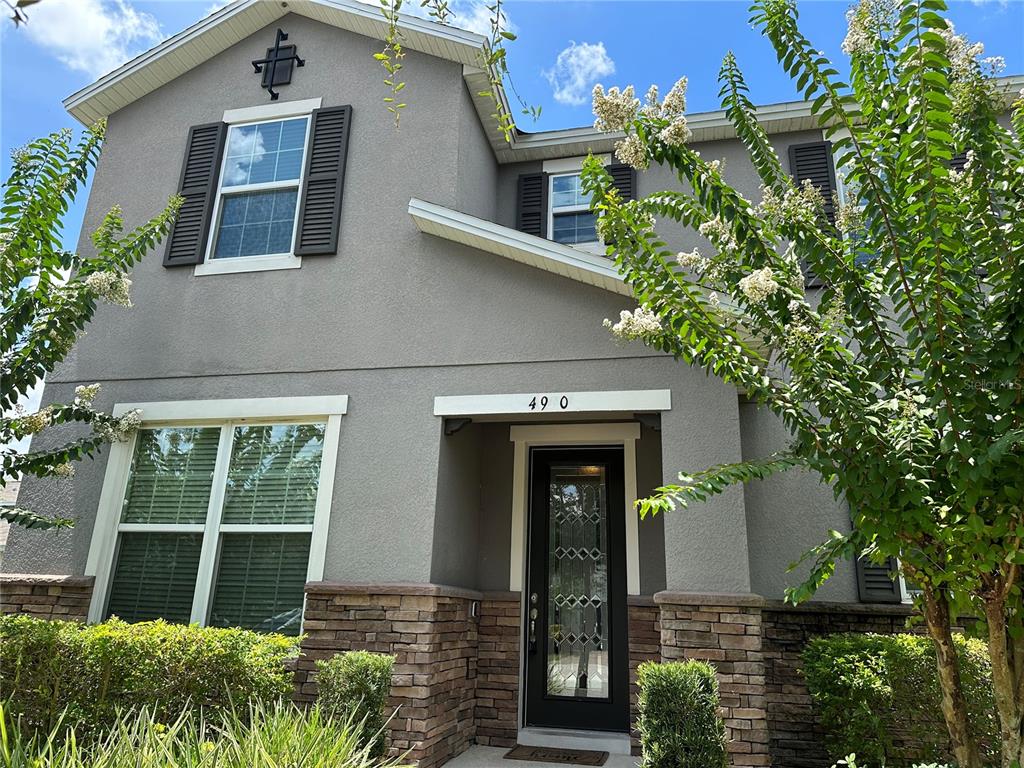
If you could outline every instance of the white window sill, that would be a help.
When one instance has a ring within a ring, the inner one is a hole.
[[[254,256],[219,259],[211,259],[195,266],[194,276],[200,276],[291,269],[301,268],[301,257],[288,254],[281,255]]]

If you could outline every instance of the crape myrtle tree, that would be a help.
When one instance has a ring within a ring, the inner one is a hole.
[[[969,725],[950,625],[965,612],[985,619],[1005,768],[1024,762],[1024,615],[1021,598],[1024,527],[1024,96],[1010,95],[993,76],[1001,64],[955,33],[941,0],[864,0],[849,10],[844,52],[850,56],[849,84],[799,30],[793,0],[757,0],[751,21],[767,37],[831,142],[847,192],[832,224],[816,187],[794,185],[759,124],[736,60],[727,54],[720,72],[722,104],[762,181],[760,202],[747,200],[724,180],[722,168],[687,145],[683,79],[661,100],[653,87],[642,104],[631,89],[594,89],[596,128],[621,132],[616,157],[641,170],[656,162],[675,171],[685,191],[664,191],[630,203],[619,199],[599,161],[589,159],[583,172],[603,237],[640,306],[608,324],[621,338],[640,339],[736,386],[782,419],[792,438],[786,449],[757,460],[690,471],[638,504],[642,514],[665,512],[720,492],[726,487],[797,467],[815,470],[850,506],[852,533],[836,532],[805,556],[809,578],[786,595],[792,602],[807,599],[832,573],[837,560],[864,556],[880,564],[897,557],[901,573],[921,590],[920,607],[934,643],[952,749],[961,768],[980,767],[979,747]],[[713,247],[707,251],[672,252],[659,232],[697,230]],[[823,282],[822,289],[805,294],[807,269]],[[1009,126],[998,120],[1012,101]],[[966,164],[952,162],[966,150]]]
[[[115,418],[91,407],[100,385],[77,386],[73,402],[50,405],[31,413],[22,408],[25,398],[64,359],[95,312],[99,300],[129,308],[130,269],[168,233],[181,201],[173,197],[164,211],[125,235],[121,209],[113,207],[92,236],[94,255],[86,257],[61,246],[62,219],[99,155],[105,127],[102,122],[85,131],[77,145],[72,144],[71,131],[62,131],[34,141],[12,153],[12,172],[4,186],[0,220],[0,459],[0,488],[24,474],[58,479],[72,476],[75,462],[92,456],[107,442],[126,439],[138,425],[138,414],[131,412]],[[76,436],[54,449],[19,452],[12,443],[42,433],[50,427],[80,425]],[[18,506],[0,510],[0,519],[29,527],[60,527],[72,524],[70,519],[49,517]]]

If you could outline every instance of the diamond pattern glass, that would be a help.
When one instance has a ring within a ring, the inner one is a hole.
[[[607,492],[605,468],[601,466],[557,465],[551,467],[549,481],[548,590],[547,695],[555,697],[609,699],[609,639],[606,635],[607,619],[607,571],[608,567]]]

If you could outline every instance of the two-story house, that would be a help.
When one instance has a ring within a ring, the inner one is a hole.
[[[796,473],[733,490],[689,510],[640,521],[632,502],[681,472],[767,454],[786,439],[783,427],[732,387],[640,344],[621,345],[601,325],[635,303],[598,240],[577,173],[587,152],[605,156],[623,194],[643,196],[679,183],[663,168],[637,174],[611,157],[613,138],[589,128],[501,135],[480,65],[485,38],[417,18],[401,18],[409,103],[397,130],[382,102],[382,70],[373,58],[387,27],[378,9],[350,0],[237,0],[66,99],[69,114],[86,125],[105,117],[110,123],[85,215],[81,250],[107,210],[119,203],[129,224],[144,221],[179,192],[186,200],[169,241],[133,270],[133,310],[104,306],[68,359],[47,381],[45,402],[68,402],[78,384],[102,384],[97,406],[119,413],[140,408],[143,425],[130,442],[113,444],[69,481],[25,481],[20,494],[37,509],[76,518],[74,529],[55,533],[12,529],[3,564],[4,610],[99,620],[113,616],[305,633],[297,695],[312,697],[311,660],[356,647],[398,654],[390,739],[425,766],[436,766],[472,744],[594,745],[617,753],[630,751],[632,673],[643,659],[707,658],[718,665],[733,764],[784,766],[821,756],[812,715],[795,668],[802,639],[827,629],[890,628],[903,620],[902,592],[882,568],[841,567],[814,602],[795,610],[782,605],[788,565],[833,529],[848,529],[848,511],[814,475]],[[829,146],[804,102],[763,107],[758,116],[794,177],[813,179],[830,198],[836,182]],[[722,112],[691,115],[692,140],[707,157],[724,158],[730,182],[754,199],[757,177]],[[697,244],[697,234],[679,232],[679,249]]]

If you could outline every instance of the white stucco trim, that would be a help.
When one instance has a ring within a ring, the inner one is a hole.
[[[109,588],[118,533],[138,531],[161,531],[204,534],[192,612],[191,621],[202,623],[207,615],[219,534],[257,531],[268,532],[311,532],[306,581],[319,581],[323,579],[331,502],[339,451],[341,420],[347,410],[348,398],[343,396],[324,396],[180,401],[115,404],[112,414],[121,415],[132,410],[141,410],[142,427],[156,427],[171,424],[208,424],[222,427],[214,469],[207,518],[203,524],[180,524],[144,525],[119,522],[136,439],[111,445],[84,574],[96,577],[88,614],[89,622],[102,621]],[[297,423],[326,421],[317,496],[312,524],[248,525],[221,525],[221,512],[234,426],[269,421]]]
[[[526,569],[526,532],[529,491],[529,448],[537,446],[608,445],[623,445],[624,467],[627,595],[640,595],[638,515],[634,507],[637,496],[636,463],[636,441],[641,437],[640,425],[635,422],[621,423],[514,425],[510,427],[510,439],[514,444],[514,450],[510,571],[510,591],[521,592],[525,583]]]
[[[420,231],[462,244],[574,280],[622,295],[632,297],[631,288],[625,284],[612,263],[608,258],[554,242],[416,198],[412,198],[407,209]]]
[[[558,413],[592,413],[615,412],[631,413],[671,410],[671,389],[645,390],[564,392],[438,396],[434,400],[434,416],[471,416]],[[548,401],[546,406],[540,405],[544,398]]]
[[[257,106],[224,110],[222,122],[230,124],[237,124],[290,117],[310,114],[313,110],[321,108],[322,102],[322,97],[290,101],[279,101]]]

